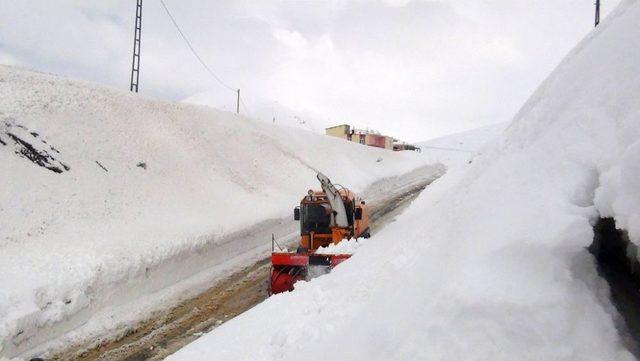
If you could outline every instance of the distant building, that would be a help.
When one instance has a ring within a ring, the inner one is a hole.
[[[342,138],[347,139],[346,135],[350,132],[350,126],[346,124],[342,124],[342,125],[333,126],[333,127],[326,128],[326,135],[328,135]]]
[[[326,135],[332,136],[365,145],[393,150],[393,146],[394,138],[389,136],[383,135],[377,132],[370,130],[361,130],[353,128],[349,125],[345,124],[341,124],[333,127],[326,128]]]

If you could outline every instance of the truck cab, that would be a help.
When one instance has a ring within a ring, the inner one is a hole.
[[[327,196],[324,192],[309,190],[308,194],[301,200],[300,205],[294,209],[294,219],[300,221],[301,246],[309,250],[314,250],[320,247],[325,247],[331,243],[337,244],[343,239],[357,238],[361,237],[365,238],[369,238],[369,219],[368,208],[365,202],[352,192],[346,189],[340,189],[339,193],[345,208],[346,218],[348,223],[348,227],[337,227],[335,217],[336,215],[330,204]]]

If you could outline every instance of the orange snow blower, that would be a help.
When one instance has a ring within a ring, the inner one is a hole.
[[[364,200],[351,191],[338,185],[340,190],[322,173],[318,173],[317,177],[320,182],[322,191],[309,190],[306,196],[301,200],[300,205],[294,209],[294,219],[300,221],[300,228],[301,240],[296,252],[275,252],[272,241],[272,256],[271,293],[279,293],[293,290],[294,283],[299,280],[309,280],[312,274],[324,273],[350,257],[350,254],[336,254],[316,253],[318,248],[340,243],[343,239],[360,238],[369,238],[370,234],[368,209]],[[311,268],[315,268],[315,272],[310,272]]]

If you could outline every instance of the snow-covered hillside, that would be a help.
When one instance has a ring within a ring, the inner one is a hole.
[[[244,100],[241,104],[241,112],[249,115],[251,119],[259,120],[269,123],[288,126],[313,132],[320,134],[324,134],[324,129],[330,125],[330,121],[321,121],[322,117],[307,111],[301,111],[292,109],[277,101],[261,98],[252,98],[248,105]],[[232,97],[226,92],[227,88],[219,91],[207,91],[194,94],[183,100],[184,102],[199,105],[203,105],[225,110],[225,106],[221,107],[217,102],[221,99],[235,99],[235,96]]]
[[[315,168],[358,191],[379,178],[401,174],[426,164],[426,158],[410,153],[398,153],[362,146],[326,136],[257,121],[200,106],[164,102],[49,75],[0,66],[0,238],[0,356],[15,356],[91,322],[97,335],[113,326],[117,316],[140,317],[189,287],[179,283],[213,265],[220,265],[254,246],[237,237],[231,243],[229,236],[270,220],[277,223],[282,217],[290,216],[291,208],[309,188],[316,187]],[[171,288],[156,300],[149,295]],[[146,301],[136,309],[129,303],[137,300]],[[117,306],[123,308],[119,312],[104,312]]]
[[[417,144],[421,149],[422,153],[432,159],[449,167],[463,165],[483,151],[485,146],[498,138],[508,125],[508,123],[499,123],[487,126],[471,130],[441,137],[421,142]]]
[[[593,258],[585,249],[593,240],[593,223],[600,217],[615,217],[618,226],[627,230],[632,241],[640,244],[640,96],[640,0],[624,0],[604,22],[573,50],[527,102],[498,142],[481,153],[467,166],[454,169],[428,188],[398,220],[359,248],[357,254],[327,275],[299,285],[294,292],[276,295],[173,355],[169,360],[543,360],[633,360],[631,355],[623,346],[615,323],[616,313],[609,300],[607,284],[598,276]]]

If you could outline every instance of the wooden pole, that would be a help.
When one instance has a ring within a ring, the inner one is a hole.
[[[240,100],[240,89],[237,89],[237,102],[236,113],[239,114]]]

